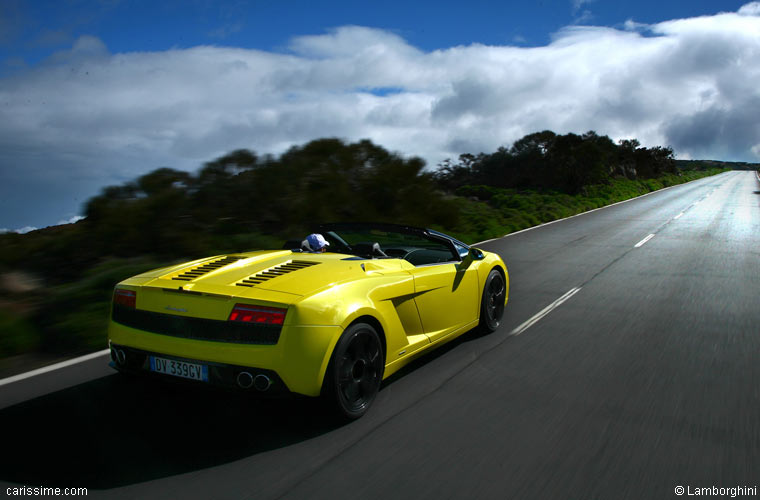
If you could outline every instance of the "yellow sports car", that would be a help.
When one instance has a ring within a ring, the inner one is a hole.
[[[151,374],[158,377],[173,377],[265,394],[294,393],[309,396],[322,396],[346,419],[358,418],[366,412],[378,392],[382,380],[424,352],[479,326],[487,332],[498,328],[508,297],[509,282],[506,265],[498,255],[476,249],[434,230],[387,224],[341,224],[320,225],[306,240],[289,240],[282,250],[249,252],[221,255],[147,272],[123,281],[115,287],[108,334],[113,367],[123,372]]]

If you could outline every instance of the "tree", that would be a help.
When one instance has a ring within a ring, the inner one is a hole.
[[[160,168],[138,178],[137,183],[137,187],[145,197],[155,195],[169,189],[184,189],[191,185],[191,176],[188,172],[175,170],[170,168]]]

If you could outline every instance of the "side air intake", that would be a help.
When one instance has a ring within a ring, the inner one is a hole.
[[[315,265],[319,264],[319,262],[293,260],[277,266],[264,270],[235,284],[238,286],[252,287],[259,284],[270,280],[279,276]]]

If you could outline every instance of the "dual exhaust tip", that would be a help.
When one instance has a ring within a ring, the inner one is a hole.
[[[263,374],[258,374],[254,376],[250,373],[246,371],[241,371],[237,377],[237,383],[240,388],[244,389],[248,389],[252,387],[261,392],[268,390],[271,387],[272,383],[271,379],[267,376]]]
[[[124,350],[112,347],[111,350],[111,356],[112,360],[116,362],[118,365],[123,366],[126,364],[126,354]]]
[[[272,386],[272,380],[267,376],[263,374],[258,374],[254,376],[250,373],[246,371],[241,371],[237,377],[237,383],[240,388],[245,389],[249,389],[252,387],[261,392],[267,391]],[[126,352],[122,349],[111,347],[111,358],[120,366],[125,366],[126,362]]]

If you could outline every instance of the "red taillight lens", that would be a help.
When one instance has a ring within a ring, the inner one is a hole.
[[[113,298],[113,303],[116,304],[131,308],[136,308],[136,292],[131,290],[115,288]]]
[[[262,306],[236,304],[229,316],[228,320],[242,322],[260,324],[283,325],[287,309]]]

